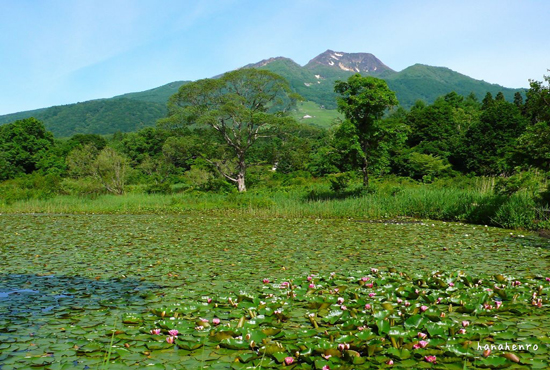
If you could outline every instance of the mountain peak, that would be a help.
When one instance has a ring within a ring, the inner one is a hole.
[[[305,67],[310,69],[321,65],[340,69],[346,71],[360,73],[366,73],[377,74],[386,71],[394,71],[379,60],[379,59],[372,54],[368,53],[355,53],[337,52],[329,49],[311,60],[308,63]]]
[[[278,56],[280,57],[273,57],[266,59],[260,61],[256,63],[252,63],[247,65],[241,68],[258,68],[263,67],[273,62],[278,61],[287,61],[296,64],[292,59],[284,57]]]

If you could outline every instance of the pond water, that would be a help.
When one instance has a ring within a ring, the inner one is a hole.
[[[473,276],[501,274],[514,279],[541,279],[550,271],[550,242],[533,233],[505,230],[481,226],[439,222],[409,222],[393,221],[374,223],[351,220],[267,219],[196,216],[126,215],[0,215],[0,368],[4,370],[26,366],[42,366],[46,368],[95,368],[103,362],[114,329],[121,332],[116,335],[117,350],[109,356],[117,361],[108,368],[149,365],[167,368],[182,361],[182,352],[174,357],[164,349],[152,350],[144,345],[149,328],[139,324],[152,310],[179,302],[241,291],[259,291],[265,278],[275,281],[299,276],[339,274],[355,276],[372,268],[426,274],[438,271],[449,274],[460,271]]]

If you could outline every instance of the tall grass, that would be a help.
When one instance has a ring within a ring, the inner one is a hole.
[[[168,195],[132,193],[123,196],[101,195],[94,198],[73,196],[57,196],[47,199],[32,199],[0,205],[0,213],[51,213],[58,214],[75,213],[90,214],[95,213],[110,214],[171,213],[190,214],[194,213],[236,216],[302,218],[345,218],[367,220],[385,220],[406,217],[420,219],[455,221],[498,226],[508,228],[535,229],[549,229],[550,225],[548,212],[537,206],[532,197],[525,193],[518,193],[511,196],[501,196],[493,194],[484,182],[478,187],[463,188],[446,186],[406,185],[379,184],[376,191],[366,193],[352,192],[346,195],[331,193],[327,185],[317,185],[313,188],[309,187],[271,189],[262,189],[244,194],[186,193]]]

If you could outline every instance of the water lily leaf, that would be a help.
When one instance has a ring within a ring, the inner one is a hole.
[[[181,337],[175,340],[178,347],[182,348],[182,349],[191,351],[201,347],[205,344],[202,338],[185,337],[185,338]]]
[[[287,353],[283,352],[276,352],[272,354],[273,358],[279,363],[283,363],[284,359],[289,356]]]
[[[258,358],[258,355],[256,353],[250,352],[246,352],[248,353],[239,353],[237,356],[238,359],[243,363],[248,363],[248,362],[257,358]]]
[[[422,327],[429,320],[425,319],[422,315],[414,315],[405,320],[404,324],[406,329],[418,329]]]
[[[405,349],[400,349],[392,347],[391,347],[386,350],[386,354],[394,358],[401,360],[405,360],[411,357],[411,353],[409,350]]]
[[[495,356],[490,356],[490,357],[483,359],[480,362],[478,359],[478,363],[483,366],[486,367],[497,369],[509,367],[511,363],[510,361],[503,357]]]
[[[381,335],[385,335],[389,333],[390,329],[390,324],[388,320],[377,320],[376,323],[376,325],[378,329],[378,334]]]
[[[271,356],[276,353],[283,352],[285,351],[283,346],[280,343],[276,342],[269,342],[259,349],[259,353]]]
[[[262,333],[266,336],[271,337],[269,336],[274,336],[281,332],[282,329],[278,328],[264,328],[263,330],[262,328]]]

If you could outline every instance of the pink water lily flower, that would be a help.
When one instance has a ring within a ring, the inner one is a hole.
[[[218,318],[214,318],[212,321],[213,324],[215,325],[219,325],[220,323],[220,319]]]
[[[491,354],[491,350],[490,349],[486,349],[485,351],[484,349],[483,356],[483,357],[487,357]]]
[[[550,282],[550,277],[546,277],[546,281]]]
[[[390,366],[394,364],[393,360],[390,359],[390,360],[385,363]]]
[[[269,279],[265,278],[261,281],[265,284],[268,284],[270,282]]]
[[[373,287],[373,283],[368,283],[370,284],[365,284],[366,287],[371,288]]]
[[[375,293],[369,293],[369,297],[371,298],[375,296],[377,294]]]
[[[312,281],[313,277],[312,276],[308,276],[307,279],[307,281]]]
[[[465,334],[466,332],[467,331],[463,328],[461,328],[458,332],[458,334]]]
[[[436,363],[437,359],[436,356],[425,356],[425,361],[429,362],[430,363]]]
[[[452,282],[450,282],[449,285],[450,287],[454,287],[456,285]]]
[[[428,306],[422,305],[420,308],[421,311],[424,312],[427,310],[428,310]]]
[[[176,329],[172,329],[171,331],[170,329],[168,333],[170,334],[170,336],[176,337],[178,335],[179,331]]]
[[[284,360],[285,364],[288,365],[292,364],[294,362],[294,358],[292,357],[286,357]]]
[[[326,366],[323,366],[322,370],[330,370],[330,369],[329,365],[324,365]]]
[[[428,335],[425,333],[420,332],[417,334],[418,338],[422,339],[422,340],[427,338]]]
[[[339,297],[337,300],[337,303],[341,305],[342,304],[344,303],[344,299],[343,297]]]
[[[169,336],[166,338],[166,342],[170,344],[173,344],[174,342],[175,337],[173,336]]]
[[[366,304],[365,307],[366,310],[370,310],[371,309],[371,305],[370,304]]]
[[[499,309],[502,305],[503,304],[502,301],[495,301],[496,309]]]
[[[288,282],[282,282],[281,284],[281,288],[285,288],[289,287],[290,283]]]
[[[161,331],[161,329],[153,329],[149,332],[153,335],[160,335]]]
[[[468,327],[470,324],[470,322],[465,320],[463,321],[462,322],[462,326],[464,327]]]
[[[310,283],[308,287],[311,289],[315,289],[315,284],[312,283],[311,285]]]
[[[366,282],[370,280],[370,277],[362,277],[361,281],[362,280],[364,282]]]

